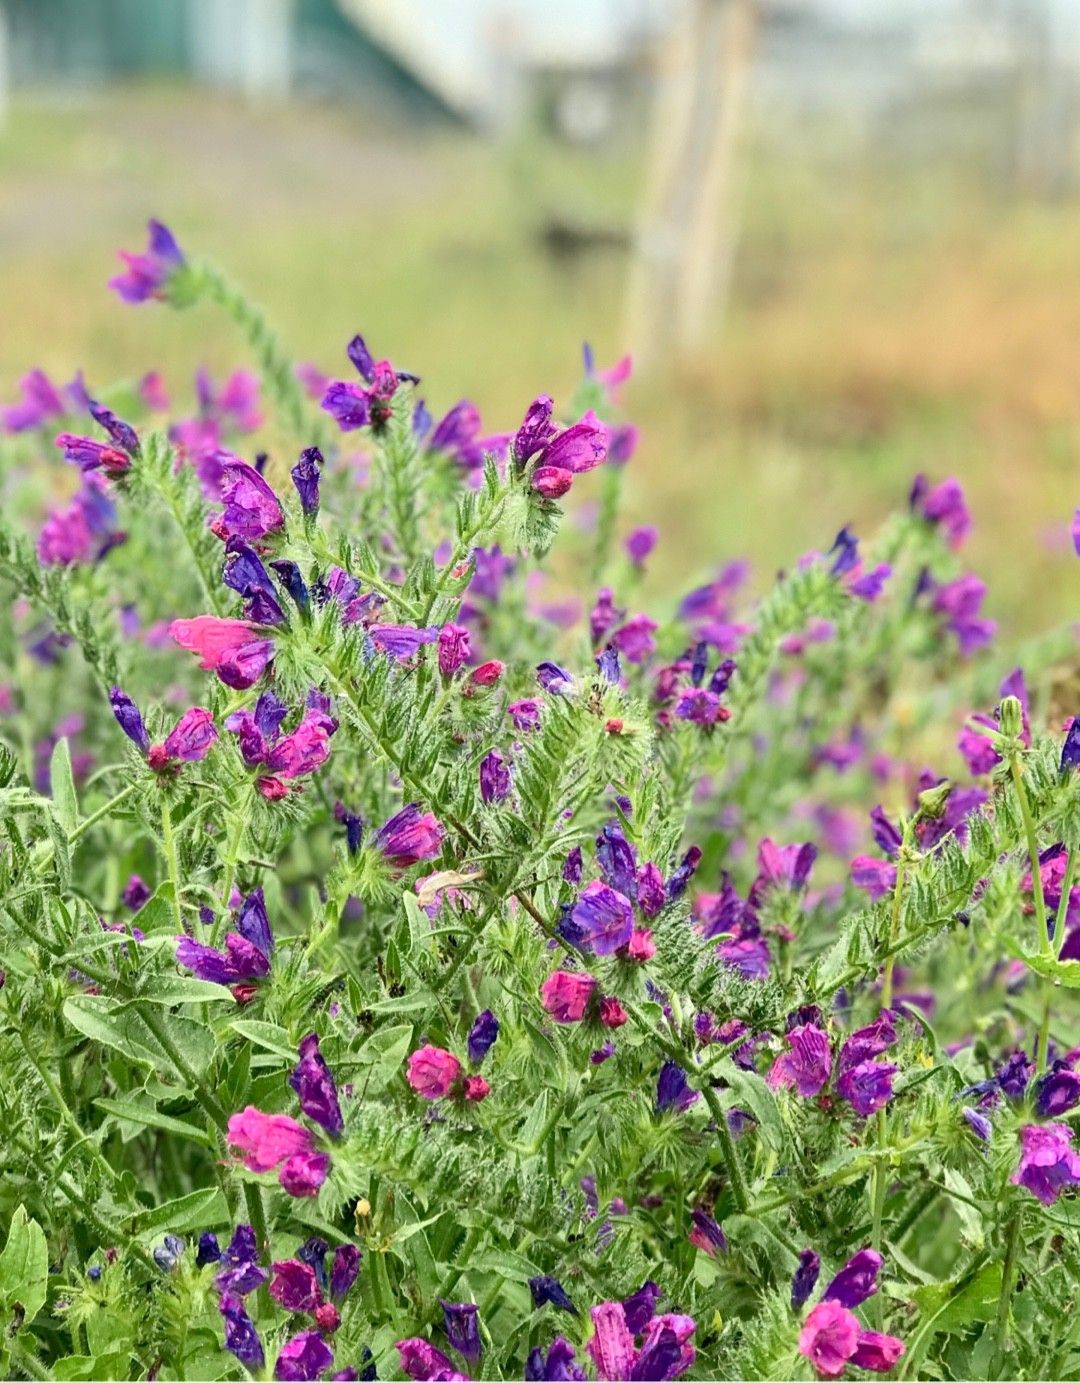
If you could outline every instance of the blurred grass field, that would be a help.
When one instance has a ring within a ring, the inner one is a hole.
[[[628,517],[662,526],[652,583],[656,590],[683,589],[722,560],[748,553],[761,585],[805,548],[826,545],[844,520],[868,531],[905,494],[914,471],[961,477],[977,519],[969,558],[991,586],[990,609],[1009,633],[1029,632],[1076,613],[1080,569],[1069,553],[1067,523],[1080,497],[1080,201],[1020,198],[946,165],[884,165],[838,138],[835,158],[779,157],[782,141],[759,134],[747,150],[742,225],[730,310],[709,351],[631,384],[624,401],[644,438],[628,479]],[[211,93],[156,85],[73,94],[64,102],[20,96],[0,134],[0,400],[12,399],[19,374],[34,363],[65,379],[81,365],[93,384],[159,367],[182,399],[198,362],[219,371],[243,362],[236,337],[211,311],[124,310],[105,287],[117,247],[140,248],[147,215],[162,217],[193,252],[215,257],[263,304],[295,355],[347,373],[343,344],[360,329],[380,352],[424,376],[428,403],[437,410],[468,394],[493,430],[514,426],[531,396],[544,389],[565,401],[578,375],[581,341],[591,340],[602,363],[619,353],[626,256],[603,250],[556,262],[539,235],[548,216],[626,228],[632,224],[638,175],[632,149],[590,156],[530,137],[499,147],[462,135],[405,134],[358,108],[295,106],[260,111]]]

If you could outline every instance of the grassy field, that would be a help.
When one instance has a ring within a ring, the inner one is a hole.
[[[1035,629],[1076,610],[1080,567],[1066,557],[1068,519],[1080,498],[1076,434],[1080,416],[1080,202],[1010,199],[947,168],[886,170],[855,154],[841,162],[777,160],[774,146],[748,155],[742,232],[731,309],[710,350],[631,387],[626,402],[644,437],[630,480],[630,515],[663,525],[653,582],[661,590],[687,585],[721,560],[749,551],[761,582],[805,547],[823,545],[845,519],[868,528],[904,495],[914,470],[962,477],[977,519],[970,558],[992,585],[991,610],[1010,631]],[[632,219],[636,176],[630,151],[596,159],[527,141],[498,148],[460,136],[422,137],[379,126],[358,109],[296,107],[258,112],[222,97],[169,88],[134,88],[56,100],[20,98],[0,134],[0,398],[12,397],[18,374],[35,362],[64,378],[82,364],[94,383],[160,366],[180,396],[197,362],[219,370],[237,362],[237,341],[208,313],[125,312],[104,287],[116,246],[137,247],[147,214],[162,216],[195,251],[217,257],[266,307],[295,353],[337,370],[348,335],[361,328],[379,350],[424,375],[433,408],[471,395],[492,429],[511,427],[540,388],[565,399],[577,375],[581,340],[591,339],[602,361],[619,351],[625,263],[618,251],[559,265],[545,251],[538,231],[552,211],[626,227]]]

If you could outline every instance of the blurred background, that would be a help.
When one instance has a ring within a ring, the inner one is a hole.
[[[190,252],[215,257],[263,304],[296,355],[348,376],[344,342],[361,329],[377,352],[422,375],[433,412],[470,396],[492,431],[513,428],[537,391],[569,399],[587,339],[602,366],[631,351],[636,366],[623,403],[643,435],[628,478],[630,518],[662,526],[652,579],[659,590],[684,589],[723,560],[748,552],[760,586],[805,548],[826,546],[844,520],[866,531],[904,498],[914,472],[962,478],[977,519],[970,560],[991,586],[989,612],[1015,633],[1073,614],[1079,589],[1067,523],[1080,497],[1080,6],[1073,0],[194,0],[0,0],[0,403],[14,400],[20,375],[33,364],[64,380],[83,366],[92,385],[160,368],[181,400],[199,362],[218,372],[244,362],[238,340],[207,308],[185,314],[123,309],[105,287],[117,247],[140,248],[148,214],[167,221]]]

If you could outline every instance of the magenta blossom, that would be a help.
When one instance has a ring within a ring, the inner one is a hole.
[[[372,837],[372,843],[394,869],[405,869],[421,861],[435,858],[440,854],[445,834],[444,828],[433,814],[422,812],[419,803],[409,803],[389,819]]]
[[[250,687],[259,679],[274,656],[275,649],[272,641],[258,637],[258,628],[250,622],[202,614],[192,619],[173,620],[168,627],[168,633],[179,646],[198,655],[202,670],[214,671],[225,685],[240,690]]]
[[[176,274],[185,267],[185,259],[171,231],[159,221],[152,219],[148,223],[149,242],[146,253],[135,254],[124,251],[118,252],[126,267],[125,271],[109,281],[109,285],[126,303],[137,304],[152,299],[164,300],[168,295],[170,284]]]
[[[325,1180],[330,1164],[329,1156],[315,1149],[313,1137],[309,1130],[287,1115],[267,1115],[249,1104],[242,1112],[230,1116],[227,1129],[228,1143],[243,1154],[243,1161],[248,1170],[259,1173],[279,1169],[279,1182],[290,1195],[301,1197],[314,1196]]]
[[[544,981],[540,991],[543,1007],[559,1023],[572,1023],[581,1021],[597,986],[596,980],[589,974],[556,970]]]
[[[224,510],[211,526],[213,532],[224,540],[231,538],[241,538],[248,542],[260,539],[284,526],[284,511],[274,491],[255,468],[238,458],[233,458],[223,463],[220,489]]]
[[[446,1096],[458,1080],[462,1070],[460,1061],[450,1052],[429,1044],[412,1053],[408,1061],[407,1079],[410,1086],[427,1100],[434,1100]]]
[[[697,1352],[688,1342],[697,1325],[690,1316],[670,1314],[649,1317],[638,1331],[632,1331],[624,1304],[616,1301],[606,1301],[590,1309],[594,1332],[586,1347],[596,1367],[598,1379],[608,1381],[635,1379],[674,1379],[691,1367]]]
[[[1010,1179],[1014,1185],[1022,1185],[1046,1205],[1053,1205],[1062,1191],[1080,1184],[1080,1156],[1073,1147],[1073,1132],[1067,1125],[1060,1123],[1049,1123],[1041,1125],[1025,1125],[1020,1129],[1021,1155],[1017,1168]]]
[[[864,1329],[855,1315],[838,1301],[826,1300],[816,1305],[808,1315],[799,1335],[798,1352],[811,1361],[820,1378],[838,1378],[849,1362],[859,1367],[878,1372],[888,1372],[904,1353],[904,1345],[899,1339]]]

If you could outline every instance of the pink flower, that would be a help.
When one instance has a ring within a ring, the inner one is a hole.
[[[437,638],[438,652],[438,664],[441,675],[448,680],[464,665],[471,653],[470,632],[465,626],[447,622],[440,630]]]
[[[904,1344],[899,1339],[873,1331],[863,1330],[857,1317],[837,1301],[825,1300],[814,1307],[807,1317],[800,1333],[798,1345],[799,1352],[811,1362],[820,1377],[835,1378],[840,1376],[849,1362],[858,1367],[877,1372],[887,1372],[905,1352]]]
[[[596,981],[591,975],[557,970],[551,974],[541,987],[540,993],[543,1007],[558,1023],[571,1023],[581,1021],[596,987]]]
[[[412,1053],[408,1060],[407,1080],[410,1086],[425,1099],[434,1100],[447,1095],[461,1074],[461,1063],[452,1053],[429,1044]]]
[[[596,1366],[597,1378],[608,1383],[635,1378],[674,1379],[693,1364],[697,1352],[687,1341],[697,1327],[693,1319],[687,1315],[667,1314],[651,1317],[641,1326],[635,1322],[635,1329],[643,1336],[640,1349],[628,1322],[626,1304],[616,1301],[606,1301],[590,1309],[595,1333],[585,1346]]]
[[[486,1098],[490,1092],[490,1086],[484,1077],[474,1074],[466,1077],[463,1084],[463,1093],[465,1100],[473,1102],[479,1102]]]
[[[824,1301],[815,1306],[809,1314],[800,1332],[798,1344],[799,1353],[810,1360],[819,1376],[830,1378],[840,1377],[857,1346],[861,1327],[853,1313],[835,1301]]]
[[[248,1170],[260,1173],[276,1169],[284,1161],[298,1154],[309,1152],[313,1146],[312,1136],[309,1130],[288,1115],[268,1115],[250,1105],[241,1112],[231,1116],[228,1123],[228,1144],[244,1153],[243,1161]]]
[[[656,946],[650,929],[635,928],[631,935],[630,941],[627,947],[627,954],[628,958],[639,962],[643,962],[653,957],[656,952]]]
[[[606,996],[600,999],[599,1011],[600,1021],[603,1026],[610,1028],[617,1028],[625,1024],[628,1020],[628,1015],[625,1009],[617,998],[613,996]]]
[[[216,672],[222,682],[235,689],[246,689],[257,681],[274,655],[274,642],[256,637],[258,627],[244,620],[220,618],[210,615],[203,615],[187,620],[173,620],[168,627],[169,634],[179,646],[199,656],[201,669]]]

